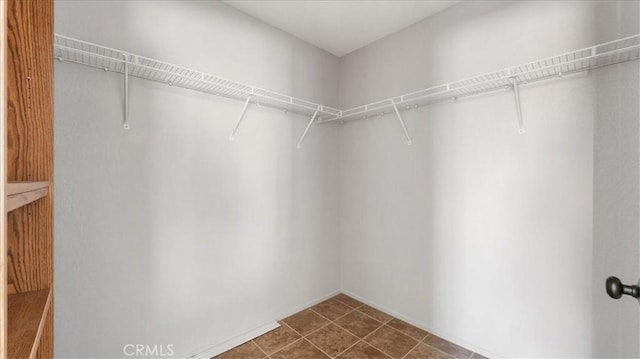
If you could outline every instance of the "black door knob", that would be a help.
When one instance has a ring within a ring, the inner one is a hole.
[[[609,277],[606,281],[606,290],[609,296],[614,299],[618,299],[625,295],[629,295],[635,298],[640,298],[640,287],[636,285],[625,285],[616,277]]]

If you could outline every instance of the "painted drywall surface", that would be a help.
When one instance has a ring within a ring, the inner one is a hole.
[[[233,143],[227,140],[243,104],[133,78],[130,85],[130,131],[122,130],[122,76],[76,65],[57,62],[55,69],[56,202],[55,265],[56,357],[122,357],[125,344],[164,345],[172,344],[176,356],[184,356],[248,331],[338,289],[339,248],[337,240],[337,126],[314,126],[300,151],[294,147],[308,119],[265,108],[250,107]],[[337,58],[217,2],[117,1],[57,2],[56,7],[56,32],[159,59],[315,101],[337,106]]]
[[[595,71],[596,93],[594,147],[594,224],[593,247],[593,356],[601,358],[640,358],[640,308],[637,301],[629,297],[616,301],[606,295],[604,285],[606,277],[617,276],[626,284],[635,284],[640,274],[640,200],[638,191],[640,184],[639,132],[640,116],[640,65],[634,61]],[[622,1],[614,5],[602,3],[596,7],[598,36],[600,41],[606,41],[612,37],[620,37],[640,33],[640,1]]]
[[[444,103],[402,113],[414,143],[407,147],[397,118],[389,116],[345,124],[341,132],[341,201],[340,228],[343,288],[412,320],[435,333],[487,355],[501,357],[589,357],[592,353],[592,278],[593,152],[595,97],[593,77],[584,73],[553,81],[525,86],[520,90],[526,134],[518,135],[513,94],[509,91]],[[595,2],[470,2],[458,5],[341,59],[340,107],[346,108],[595,44]]]

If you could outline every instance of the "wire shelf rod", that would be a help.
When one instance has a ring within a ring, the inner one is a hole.
[[[505,89],[513,89],[513,79],[520,85],[554,78],[565,75],[638,59],[640,55],[640,35],[634,35],[585,48],[560,54],[524,64],[503,69],[416,91],[348,109],[337,109],[307,101],[294,98],[290,96],[214,76],[168,63],[56,34],[56,59],[122,73],[126,64],[130,76],[146,79],[201,92],[208,93],[244,101],[250,96],[256,104],[306,116],[317,112],[317,123],[324,123],[338,120],[342,121],[376,116],[385,113],[394,113],[393,106],[399,110],[469,96]]]
[[[199,91],[205,86],[216,88],[220,95],[236,99],[241,96],[243,100],[251,94],[257,103],[266,107],[281,109],[291,113],[306,115],[320,108],[320,115],[325,116],[339,113],[338,109],[295,98],[287,95],[214,76],[168,63],[83,41],[56,34],[55,57],[60,60],[105,69],[109,71],[124,72],[124,62],[128,62],[130,75],[136,77]],[[119,59],[118,56],[125,56],[136,61]]]
[[[400,106],[410,102],[428,101],[442,95],[445,100],[449,97],[467,96],[513,87],[512,78],[516,79],[519,85],[537,81],[546,80],[565,75],[597,68],[627,61],[636,60],[640,57],[640,34],[579,50],[565,53],[525,64],[487,73],[441,85],[415,91],[400,96],[396,96],[374,102],[375,104],[400,98],[396,104]],[[324,123],[338,120],[342,121],[367,117],[372,104],[368,104],[344,110],[340,113],[324,119],[320,122]],[[606,48],[613,44],[619,44],[623,47],[615,48]],[[441,87],[445,87],[444,90],[436,91]]]

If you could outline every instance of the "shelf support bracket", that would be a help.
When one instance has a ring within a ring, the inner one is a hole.
[[[129,131],[130,127],[128,120],[129,104],[129,98],[128,94],[129,86],[129,59],[127,55],[124,55],[124,101],[124,105],[123,128]]]
[[[521,104],[519,90],[519,85],[516,77],[512,77],[511,79],[513,88],[514,97],[516,108],[517,122],[518,126],[518,130],[520,134],[524,133],[524,127],[521,108]]]
[[[252,98],[252,95],[249,95],[246,100],[243,107],[239,118],[237,123],[229,137],[229,138],[232,142],[235,138],[235,135],[244,117],[247,110],[249,104]]]
[[[403,119],[402,118],[395,102],[392,102],[392,105],[399,121],[401,125],[407,141],[407,145],[412,145],[412,140],[409,134],[406,126]]]
[[[320,110],[320,106],[318,106],[315,111],[313,115],[307,125],[303,133],[299,139],[297,143],[297,148],[301,148],[303,142],[311,126],[315,120]]]

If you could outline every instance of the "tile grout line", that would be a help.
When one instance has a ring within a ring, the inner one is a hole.
[[[343,327],[334,321],[333,321],[329,324],[333,324],[339,328],[345,331],[356,338],[358,341],[364,341],[364,337],[361,338],[356,335],[347,329]],[[355,309],[348,313],[336,319],[337,320],[342,318],[356,311]],[[374,330],[370,333],[368,333],[365,337],[369,335],[373,332],[385,325],[383,324]],[[368,344],[370,343],[366,342],[364,342]],[[321,316],[323,315],[317,314]]]
[[[385,326],[399,333],[412,339],[417,341],[418,343],[422,342],[425,338],[429,336],[429,332],[423,339],[417,339],[414,337],[405,333],[400,330],[389,325],[387,324],[392,321],[391,320],[386,323],[383,323],[383,326]]]
[[[354,347],[359,343],[361,343],[361,342],[366,344],[369,345],[363,338],[359,338],[355,337],[358,339],[356,342],[346,349],[338,354],[336,357],[336,358],[341,355],[348,351],[349,350]],[[380,353],[384,353],[383,354],[388,356],[386,353],[382,352]],[[376,347],[375,349],[377,349]]]
[[[403,358],[414,350],[418,345],[422,343],[448,356],[452,357],[452,359],[458,359],[451,354],[447,353],[424,342],[428,337],[434,335],[426,331],[427,335],[421,339],[417,339],[387,324],[394,319],[401,320],[387,313],[379,311],[391,317],[391,319],[386,322],[382,322],[364,312],[357,310],[366,304],[362,304],[352,311],[357,311],[362,314],[372,319],[377,321],[383,324],[361,339],[362,341],[378,350],[388,356],[394,357],[383,351],[364,339],[368,337],[372,334],[385,326],[405,336],[417,341],[416,345],[408,352],[403,356]],[[471,356],[466,359],[471,359],[474,353],[472,352]],[[336,325],[341,328],[344,329],[337,324]]]
[[[322,315],[315,310],[311,309],[316,305],[304,309],[299,312],[292,315],[292,316],[297,314],[305,310],[309,310],[316,314],[327,321],[327,322],[320,327],[310,332],[305,336],[293,328],[283,320],[279,321],[300,336],[308,342],[330,358],[334,358],[307,339],[307,335],[308,336],[331,324],[335,325],[351,334],[350,332],[345,329],[341,327],[332,320]],[[347,313],[335,319],[337,320],[355,311],[356,309],[337,300],[335,300],[339,303],[345,306],[350,309]],[[278,350],[279,351],[292,344],[298,341],[299,339]],[[356,336],[354,334],[355,339],[361,339]],[[330,300],[334,298],[330,298],[326,300]],[[343,354],[342,352],[337,355]]]
[[[304,335],[291,327],[291,326],[285,323],[287,326],[288,327],[295,332],[305,338],[310,335],[315,333],[320,330],[331,324],[331,321],[328,321],[319,327],[315,329],[308,333],[309,334]]]
[[[362,307],[366,304],[360,305],[357,309],[353,309],[366,316],[383,324],[383,326],[388,326],[389,328],[394,330],[410,338],[415,340],[419,343],[421,342],[428,337],[432,333],[422,330],[427,333],[427,334],[424,338],[420,339],[416,339],[416,338],[403,332],[398,329],[393,327],[388,324],[389,323],[394,319],[402,321],[402,320],[382,311],[378,310],[377,309],[372,307],[374,309],[391,317],[392,318],[385,322],[383,322],[366,313],[359,310],[358,309]],[[408,323],[406,323],[414,327],[416,326],[414,326]],[[421,329],[416,327],[416,328],[421,330],[423,329]],[[470,359],[472,358],[467,358]]]
[[[358,310],[367,304],[363,303],[354,309],[354,310],[371,318],[379,322],[383,323],[383,326],[386,326],[408,337],[418,341],[418,344],[416,344],[416,347],[421,343],[423,343],[428,346],[436,350],[453,358],[453,359],[457,359],[454,355],[450,354],[439,349],[431,345],[424,342],[429,336],[434,336],[429,332],[425,331],[427,334],[425,337],[419,340],[414,337],[403,332],[387,324],[394,319],[402,321],[402,320],[383,311],[373,308],[374,309],[383,313],[391,317],[391,319],[386,322],[382,322],[368,314]],[[476,353],[470,350],[471,354],[467,359],[472,359]],[[340,299],[331,298],[345,305],[350,306],[345,303],[339,300]],[[469,349],[453,344],[463,349],[468,350]],[[365,341],[366,343],[371,345],[370,343]],[[380,328],[378,328],[373,331],[376,331]],[[423,329],[417,328],[423,331]],[[406,323],[410,325],[412,324]],[[415,347],[411,349],[415,349]],[[379,350],[381,349],[375,348]]]
[[[297,343],[298,341],[303,340],[310,344],[329,358],[336,358],[349,350],[361,342],[379,351],[388,357],[393,358],[393,356],[369,342],[367,338],[371,337],[374,333],[386,327],[404,336],[417,341],[417,343],[405,354],[400,358],[403,359],[413,351],[421,344],[422,344],[453,359],[458,359],[455,355],[451,354],[431,345],[426,342],[426,339],[434,335],[426,331],[426,336],[420,340],[389,325],[394,319],[401,320],[387,313],[374,308],[371,308],[382,313],[390,317],[388,321],[382,321],[361,310],[366,304],[356,300],[361,305],[354,306],[347,304],[334,296],[322,302],[331,301],[331,300],[348,308],[347,312],[333,320],[323,315],[313,308],[320,303],[302,310],[292,315],[293,316],[303,311],[308,310],[327,321],[326,323],[304,335],[296,330],[287,323],[282,319],[279,323],[285,326],[301,337],[292,342],[279,348],[270,355],[259,345],[252,339],[248,340],[253,344],[266,356],[265,359],[271,359],[271,356]],[[354,343],[334,356],[329,355],[329,354],[309,340],[307,337],[332,324],[343,330],[353,337],[357,339]],[[380,326],[361,338],[337,323],[337,321],[355,312],[361,314],[381,324]],[[473,359],[476,353],[471,350],[468,359]],[[469,350],[461,346],[461,349]]]
[[[436,336],[430,333],[420,342],[422,343],[433,349],[442,353],[450,357],[452,358],[450,359],[456,359],[458,358],[454,355],[446,352],[429,344],[425,342],[426,339],[431,336]],[[472,352],[469,358],[466,359],[471,359],[475,353],[476,352]],[[468,350],[468,349],[461,347],[462,348]],[[454,344],[454,345],[458,346],[455,344]]]
[[[310,344],[317,349],[322,353],[326,355],[328,359],[329,358],[334,358],[334,357],[325,352],[325,351],[316,345],[305,337],[303,339],[308,343]]]
[[[250,341],[257,347],[258,347],[259,350],[265,354],[265,358],[269,359],[271,357],[256,343],[255,342],[252,338]]]
[[[409,354],[416,347],[421,343],[423,342],[407,335],[400,331],[385,324],[384,324],[378,328],[365,336],[367,337],[362,338],[362,340],[366,343],[377,349],[381,352],[393,358],[393,355],[392,355],[377,347],[370,342],[365,340],[365,339],[369,337],[374,333],[383,328],[386,327],[390,329],[394,329],[399,333],[410,339],[412,339],[416,341],[417,342],[409,351],[405,353],[402,357],[403,358]]]
[[[383,325],[377,328],[373,331],[362,338],[362,342],[363,341],[367,344],[372,347],[391,358],[395,358],[392,355],[377,347],[370,342],[366,340],[365,339],[370,336],[377,331],[384,327],[385,326],[383,323]]]
[[[413,351],[422,343],[422,341],[418,341],[404,356],[403,355],[401,359],[404,359],[405,358]]]
[[[335,298],[338,296],[336,295],[335,297],[329,298],[339,302],[340,303],[347,306],[348,307],[353,308],[354,310],[359,308],[366,304],[364,303],[363,303],[359,301],[356,300],[356,301],[361,304],[356,307],[354,307],[344,302],[339,299]],[[343,293],[339,293],[345,295],[345,296],[347,295]],[[351,298],[350,296],[349,298]]]
[[[356,344],[361,341],[368,345],[369,345],[384,354],[392,358],[393,356],[377,347],[364,339],[385,326],[409,338],[417,341],[416,346],[421,343],[424,338],[421,340],[416,339],[388,325],[395,317],[381,311],[383,313],[392,317],[387,322],[383,322],[357,309],[364,306],[364,303],[356,308],[351,307],[344,303],[343,303],[336,299],[340,303],[349,307],[353,309],[351,311],[336,319],[336,321],[356,311],[361,314],[381,324],[380,326],[361,338],[359,338],[349,331],[333,321],[332,322],[333,324],[351,334],[359,340],[351,346],[357,345]],[[325,319],[330,320],[330,319],[325,317],[311,308],[307,308],[320,316]],[[431,334],[427,332],[426,338]],[[407,354],[416,347],[414,346]],[[345,352],[343,351],[337,355],[339,355]],[[352,347],[348,347],[345,351],[351,348]]]
[[[332,320],[326,317],[319,313],[315,310],[311,308],[308,308],[312,311],[323,318],[327,320],[329,320],[329,324],[332,324],[343,330],[349,334],[357,339],[356,342],[344,350],[340,352],[334,357],[331,358],[336,358],[350,349],[356,345],[360,342],[364,340],[363,339],[358,337],[349,331],[338,324],[337,325],[336,321],[356,311],[357,310],[352,307],[347,305],[337,300],[336,301],[341,304],[344,305],[350,309],[348,312],[334,320]]]
[[[418,341],[418,344],[423,343],[428,346],[443,353],[456,359],[457,359],[454,355],[450,354],[428,344],[424,342],[429,336],[434,336],[430,332],[424,331],[428,334],[425,337],[419,340],[395,328],[388,325],[393,319],[402,320],[383,311],[374,308],[372,308],[392,317],[389,321],[382,323],[392,329],[397,331],[402,334],[411,338]],[[374,318],[370,315],[358,310],[367,304],[357,301],[362,304],[353,309],[381,323],[382,322]],[[453,344],[463,349],[468,350],[471,352],[470,356],[466,359],[472,359],[475,353],[466,348]],[[347,304],[334,297],[330,298],[350,307],[353,308]],[[343,293],[341,293],[350,298],[352,298]],[[374,332],[379,329],[378,327]],[[406,323],[410,325],[412,324]],[[369,344],[368,342],[365,343]]]
[[[357,312],[366,316],[382,324],[382,326],[387,325],[385,324],[392,320],[390,320],[387,322],[382,322],[356,309],[352,309],[352,310],[345,314],[337,318],[333,321],[335,325],[348,332],[351,332],[341,326],[338,324],[334,322],[352,313],[357,311]],[[329,318],[325,317],[321,314],[310,308],[308,309],[310,309],[320,316],[328,320],[330,320]],[[377,327],[376,330],[378,329]]]
[[[361,340],[388,356],[394,358],[392,355],[377,347],[370,342],[364,339],[370,336],[375,332],[385,327],[394,330],[399,333],[407,337],[416,341],[417,343],[406,353],[400,359],[404,358],[408,355],[419,345],[431,334],[427,332],[425,338],[418,340],[402,332],[397,329],[390,326],[386,324],[384,324],[378,328],[370,333],[365,337]],[[452,355],[442,352],[450,357]],[[423,344],[427,345],[426,343]],[[455,359],[457,358],[452,358]]]
[[[356,337],[358,340],[350,346],[341,352],[337,354],[334,358],[336,358],[343,354],[356,345],[363,340],[361,339]]]
[[[285,322],[283,321],[284,324],[303,338],[300,339],[304,340],[319,350],[329,358],[334,358],[316,345],[307,339],[307,337],[293,328]],[[306,335],[310,335],[325,327],[330,324],[332,323],[330,322],[329,322],[314,330]]]
[[[348,333],[357,339],[357,341],[343,351],[337,354],[336,357],[331,358],[336,358],[356,345],[360,342],[362,342],[372,347],[391,358],[394,358],[387,353],[372,345],[368,342],[363,339],[371,334],[386,325],[382,322],[358,310],[358,309],[365,305],[364,303],[355,308],[340,301],[335,299],[337,302],[342,304],[350,308],[351,310],[345,314],[337,318],[333,321],[312,309],[313,308],[307,308],[312,311],[321,317],[330,321],[330,324],[334,324],[334,325]],[[352,333],[350,331],[336,323],[336,321],[356,311],[372,319],[381,324],[378,328],[369,333],[364,337],[360,338]],[[392,319],[388,320],[391,321]]]
[[[356,335],[350,331],[345,328],[334,322],[331,323],[348,333],[350,335],[356,338],[358,340],[353,345],[346,349],[345,350],[345,351],[349,349],[353,346],[355,346],[358,342],[363,341],[364,338],[361,338]],[[344,353],[344,351],[340,353],[336,356],[336,357]]]
[[[368,342],[363,340],[363,342],[375,349],[382,353],[388,357],[392,359],[394,358],[393,356],[389,354],[377,347]]]
[[[368,314],[361,311],[357,309],[355,309],[355,310],[364,315],[381,323],[384,325],[385,325],[394,319],[396,317],[393,317],[387,321],[385,322],[379,320]],[[385,314],[387,313],[381,312]]]
[[[431,346],[424,341],[433,334],[429,333],[427,334],[429,335],[425,336],[422,340],[419,341],[422,343],[431,347]]]
[[[356,338],[356,342],[344,350],[339,353],[334,357],[331,358],[336,358],[344,353],[356,345],[360,342],[368,343],[364,341],[364,338],[361,338],[356,335],[345,328],[339,325],[336,321],[356,311],[357,310],[352,308],[354,307],[349,307],[351,310],[347,313],[337,318],[333,321],[327,318],[316,312],[318,315],[331,321],[330,322],[329,324],[332,324],[344,331],[353,337]]]
[[[391,358],[394,357],[379,348],[376,347],[369,342],[364,339],[369,336],[381,328],[385,327],[385,324],[371,317],[366,314],[361,312],[356,309],[351,310],[348,314],[352,313],[356,311],[376,321],[381,324],[381,325],[366,335],[364,337],[360,338],[353,333],[352,333],[347,329],[334,322],[332,323],[358,339],[358,341],[351,346],[355,346],[357,343],[362,342],[372,347]],[[352,347],[348,347],[345,351],[351,348]],[[344,351],[338,354],[338,355],[342,354]],[[346,314],[342,317],[346,316]],[[339,319],[343,317],[338,318]]]
[[[315,310],[311,308],[308,308],[308,310],[310,310],[314,312],[314,313],[331,322],[334,322],[350,314],[355,311],[357,310],[350,308],[351,310],[339,317],[334,320],[332,320],[329,318],[321,314]]]
[[[425,331],[428,334],[423,338],[419,340],[414,337],[403,332],[389,325],[392,319],[401,320],[380,310],[380,312],[392,318],[384,322],[379,320],[359,309],[367,304],[357,301],[360,305],[354,306],[347,304],[334,296],[324,301],[332,300],[348,308],[350,310],[333,320],[321,314],[313,308],[320,303],[299,311],[291,316],[295,315],[305,310],[309,310],[323,319],[327,322],[305,335],[292,328],[291,326],[282,320],[280,322],[295,333],[301,337],[280,348],[269,356],[255,341],[251,340],[263,353],[267,355],[266,359],[270,359],[272,355],[277,353],[293,345],[302,339],[304,340],[330,358],[336,358],[352,348],[361,342],[370,346],[391,358],[394,357],[373,345],[365,339],[382,328],[386,327],[395,331],[409,338],[418,341],[402,358],[404,358],[417,348],[421,343],[453,359],[458,359],[453,355],[448,353],[425,342],[426,339],[435,335]],[[335,356],[331,356],[308,339],[309,336],[328,326],[332,324],[348,333],[357,339],[355,343],[340,352]],[[357,312],[381,324],[380,326],[361,338],[355,335],[348,330],[335,322],[355,312]],[[470,355],[467,359],[472,359],[476,353],[472,351]],[[372,309],[379,311],[375,308]]]
[[[382,323],[382,326],[373,331],[377,331],[380,328],[385,327],[385,326],[405,336],[417,341],[419,343],[418,344],[422,342],[430,335],[432,335],[430,333],[425,331],[427,334],[424,338],[420,339],[416,339],[416,338],[401,331],[400,330],[389,325],[390,322],[394,319],[401,320],[397,318],[392,316],[391,315],[391,319],[386,322],[382,322],[376,319],[366,313],[356,310],[360,313],[371,318],[372,319]],[[381,312],[390,316],[390,315],[381,311],[379,312]]]
[[[278,349],[268,356],[270,357],[275,354],[290,346],[291,346],[297,342],[302,339],[304,339],[305,338],[301,337],[282,347]]]

